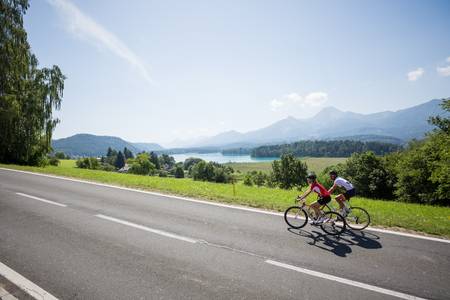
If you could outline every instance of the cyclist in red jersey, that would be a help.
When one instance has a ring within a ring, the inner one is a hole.
[[[307,180],[310,185],[309,189],[302,195],[298,197],[299,201],[305,198],[312,192],[318,193],[318,200],[309,206],[315,210],[316,220],[313,220],[312,224],[319,224],[323,221],[321,217],[323,213],[320,209],[321,206],[326,204],[331,201],[331,195],[326,188],[321,185],[317,180],[315,173],[311,173],[307,175]]]

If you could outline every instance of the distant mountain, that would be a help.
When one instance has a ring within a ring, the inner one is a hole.
[[[264,128],[244,133],[234,131],[222,133],[212,137],[203,139],[194,146],[200,147],[211,146],[221,147],[225,149],[267,144],[284,143],[308,139],[317,140],[348,139],[364,141],[375,141],[403,143],[414,138],[423,138],[425,133],[433,128],[427,121],[430,116],[444,113],[440,106],[441,100],[436,99],[419,105],[398,111],[388,111],[370,114],[363,114],[341,111],[333,107],[326,107],[313,117],[308,119],[297,119],[292,116],[281,120]]]
[[[105,155],[109,147],[118,151],[122,150],[126,147],[135,154],[144,151],[160,150],[164,149],[160,145],[152,143],[132,143],[124,140],[118,137],[108,136],[100,136],[89,134],[77,134],[67,138],[58,139],[52,141],[52,146],[55,152],[63,152],[66,154],[73,156],[98,156]]]
[[[132,143],[135,147],[141,151],[146,151],[146,152],[163,150],[164,148],[158,144],[156,143]]]

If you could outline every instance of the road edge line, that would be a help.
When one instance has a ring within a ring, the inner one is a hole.
[[[0,261],[0,275],[1,275],[13,283],[20,288],[25,292],[35,299],[44,300],[59,300],[57,298],[37,285],[4,264]]]

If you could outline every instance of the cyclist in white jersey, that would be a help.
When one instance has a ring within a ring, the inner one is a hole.
[[[353,185],[347,180],[341,177],[338,177],[338,175],[336,171],[331,171],[329,174],[331,179],[334,182],[332,187],[329,190],[330,195],[337,187],[341,187],[345,189],[345,192],[342,194],[340,194],[335,198],[339,205],[341,210],[341,213],[345,216],[349,211],[345,204],[345,201],[356,195],[356,191]]]

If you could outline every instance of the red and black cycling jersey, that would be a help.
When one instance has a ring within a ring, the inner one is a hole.
[[[310,185],[311,192],[312,191],[313,191],[317,193],[320,197],[323,197],[330,196],[330,194],[327,189],[320,184],[321,183],[315,182]]]

